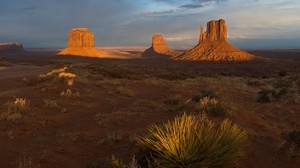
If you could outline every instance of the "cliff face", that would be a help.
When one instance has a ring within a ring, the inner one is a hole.
[[[194,47],[183,54],[173,57],[173,59],[182,60],[216,61],[247,61],[255,59],[256,57],[231,45],[227,41],[227,28],[225,20],[221,19],[219,20],[212,20],[207,23],[207,28],[205,32],[203,30],[203,26],[200,27],[200,31],[199,44]]]
[[[68,39],[68,46],[69,48],[74,47],[94,47],[94,34],[91,32],[86,28],[73,28],[69,34]]]
[[[68,47],[56,55],[70,55],[77,56],[96,57],[101,57],[105,55],[105,53],[96,49],[94,46],[95,46],[94,38],[94,34],[86,28],[74,28],[69,32],[68,39]]]
[[[175,54],[175,52],[167,46],[166,40],[164,39],[162,35],[158,34],[156,34],[152,36],[152,43],[151,47],[144,51],[142,55],[142,57],[147,58],[159,58],[157,57],[164,58],[170,58],[167,56],[171,56]]]
[[[208,22],[207,24],[207,28],[206,32],[203,32],[203,28],[201,25],[200,35],[200,39],[199,43],[208,41],[212,42],[219,41],[226,41],[227,37],[227,27],[225,21],[226,20],[221,19],[219,20],[213,20]]]

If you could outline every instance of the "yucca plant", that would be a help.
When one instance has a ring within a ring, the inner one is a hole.
[[[247,138],[246,132],[244,131],[235,124],[228,120],[225,120],[218,126],[213,122],[207,119],[205,115],[198,116],[183,114],[182,116],[176,117],[173,122],[169,122],[160,127],[155,125],[149,128],[149,136],[138,138],[138,143],[141,147],[143,151],[147,151],[146,155],[152,158],[148,159],[157,167],[174,168],[199,168],[203,167],[207,168],[214,167],[223,167],[234,164],[240,157],[242,153],[241,152],[242,147],[246,144]]]

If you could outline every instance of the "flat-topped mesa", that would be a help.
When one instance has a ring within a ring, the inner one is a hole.
[[[207,23],[207,28],[206,32],[203,32],[203,27],[201,24],[200,29],[200,34],[199,43],[207,41],[213,42],[216,41],[226,41],[227,37],[227,28],[225,20],[221,19],[219,20],[212,20]]]
[[[69,55],[78,56],[97,57],[102,57],[106,55],[107,54],[103,52],[98,50],[95,48],[94,35],[88,28],[74,28],[69,32],[68,39],[68,47],[56,55]]]
[[[94,41],[94,34],[86,28],[73,28],[70,33],[69,31],[68,42],[68,46],[69,48],[74,47],[93,47],[95,46]]]

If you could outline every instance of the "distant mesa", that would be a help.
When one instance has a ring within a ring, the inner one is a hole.
[[[169,58],[169,56],[172,56],[176,54],[173,50],[168,47],[166,41],[162,35],[160,34],[156,34],[152,36],[152,46],[144,51],[142,54],[142,58]]]
[[[77,56],[96,57],[103,57],[105,54],[105,52],[98,50],[95,47],[94,38],[94,34],[86,28],[74,28],[69,32],[68,39],[68,47],[56,55],[68,55]]]
[[[227,27],[224,19],[218,20],[212,20],[207,23],[207,29],[204,33],[202,25],[200,28],[200,32],[199,43],[193,48],[178,56],[172,57],[177,60],[210,61],[248,61],[252,60],[256,58],[256,56],[252,55],[233,46],[227,42]]]
[[[8,43],[0,43],[0,53],[9,53],[22,52],[24,51],[22,43],[18,42],[12,42]]]

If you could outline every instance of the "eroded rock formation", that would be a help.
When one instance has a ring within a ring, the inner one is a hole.
[[[173,50],[168,47],[166,41],[161,34],[156,34],[152,36],[152,46],[143,52],[142,57],[147,58],[155,58],[159,57],[164,58],[169,58],[167,57],[175,54],[175,52]]]
[[[105,55],[106,54],[102,51],[97,50],[94,46],[95,46],[94,39],[94,34],[86,28],[74,28],[69,32],[68,39],[68,47],[59,53],[57,54],[60,55],[71,55],[80,56],[97,57],[101,57]]]
[[[173,57],[174,59],[181,60],[189,60],[212,61],[247,61],[255,59],[256,57],[231,45],[227,41],[227,27],[224,19],[218,20],[212,20],[207,23],[207,29],[204,33],[203,26],[200,26],[200,31],[199,44],[190,50],[181,55]]]

